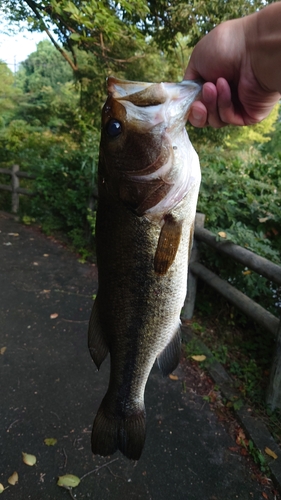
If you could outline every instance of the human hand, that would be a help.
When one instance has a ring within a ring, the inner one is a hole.
[[[226,22],[220,25],[203,38],[196,46],[193,52],[185,74],[184,79],[202,79],[207,82],[203,85],[201,100],[194,102],[190,111],[189,120],[192,125],[199,127],[209,125],[215,128],[219,128],[228,124],[237,125],[248,125],[259,122],[267,116],[280,98],[280,94],[276,90],[280,82],[275,82],[273,72],[276,71],[276,67],[269,68],[270,71],[264,71],[264,61],[261,56],[256,38],[258,39],[256,14],[244,18]],[[281,3],[279,2],[278,8],[281,9]]]

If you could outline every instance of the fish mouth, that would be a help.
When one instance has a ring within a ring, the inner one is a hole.
[[[185,127],[191,105],[200,94],[202,86],[198,81],[185,81],[177,83],[156,83],[125,81],[110,76],[107,81],[108,87],[108,98],[103,109],[103,123],[101,143],[101,149],[106,159],[106,172],[111,172],[110,181],[111,190],[124,203],[133,209],[136,214],[158,222],[179,203],[192,187],[200,184],[200,168],[198,158],[189,140]],[[109,138],[106,125],[117,121],[121,132],[117,137]]]
[[[107,81],[108,95],[111,96],[123,105],[129,115],[129,119],[137,122],[146,121],[147,128],[154,127],[161,123],[169,124],[168,129],[170,129],[177,123],[180,128],[183,124],[187,122],[190,108],[195,99],[199,97],[202,89],[202,83],[198,81],[185,80],[177,83],[164,82],[158,83],[124,81],[110,76]],[[154,109],[157,105],[159,108],[159,113]]]

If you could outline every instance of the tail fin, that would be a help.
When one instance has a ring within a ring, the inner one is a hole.
[[[102,402],[95,419],[92,432],[92,453],[104,456],[112,455],[114,453],[119,449],[127,458],[134,460],[139,460],[144,445],[146,432],[145,410],[141,409],[137,412],[127,417],[122,418],[111,415],[109,416],[106,410],[104,402]]]

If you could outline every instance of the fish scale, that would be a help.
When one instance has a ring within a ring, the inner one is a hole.
[[[184,130],[188,109],[200,91],[200,86],[192,81],[179,84],[136,84],[137,92],[133,92],[134,82],[121,81],[111,77],[108,81],[108,99],[103,109],[99,170],[99,196],[96,225],[97,259],[99,278],[99,286],[89,325],[89,350],[98,369],[109,351],[111,363],[110,377],[108,389],[95,418],[92,434],[92,452],[106,457],[119,449],[129,459],[139,460],[144,445],[146,431],[144,397],[145,386],[156,357],[163,375],[168,375],[177,367],[180,355],[180,312],[185,298],[188,260],[193,234],[193,229],[200,178],[200,170],[198,158]],[[144,177],[149,171],[160,185],[166,184],[168,188],[150,196],[151,185],[147,184],[147,198],[144,187],[146,180],[141,180],[143,171]],[[163,162],[169,161],[166,177],[156,174],[165,164],[154,160],[160,156],[164,147]],[[136,146],[135,156],[142,159],[131,164],[131,148],[126,147],[127,141],[132,142],[132,135]],[[185,152],[175,152],[173,145],[181,133],[183,138],[182,147],[189,149]],[[189,172],[185,172],[186,164],[179,165],[179,160],[184,156],[190,157]],[[136,170],[141,183],[140,200],[136,194]],[[124,172],[128,179],[126,197],[122,195],[124,188]],[[176,119],[169,110],[169,106],[174,106],[178,115]],[[148,150],[143,139],[149,137],[149,149],[154,147],[155,151]],[[175,193],[181,193],[186,183],[186,192],[177,199]],[[157,91],[158,87],[161,102],[157,103]],[[161,113],[161,106],[166,106],[165,113]],[[170,146],[167,150],[167,133]],[[179,98],[183,106],[180,110]],[[133,190],[131,180],[134,176]]]

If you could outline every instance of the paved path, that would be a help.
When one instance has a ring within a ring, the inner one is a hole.
[[[79,263],[75,256],[58,244],[35,230],[21,225],[2,213],[0,218],[0,348],[7,347],[0,357],[0,482],[7,486],[7,479],[16,470],[20,481],[3,493],[3,500],[57,500],[70,498],[70,492],[56,485],[56,477],[69,472],[80,477],[92,470],[114,460],[114,462],[87,476],[72,493],[73,498],[99,500],[186,500],[253,500],[274,499],[271,491],[252,478],[247,459],[229,449],[236,444],[200,395],[183,390],[183,380],[188,387],[189,381],[181,367],[177,369],[178,381],[164,379],[155,366],[147,384],[146,401],[148,430],[144,452],[138,463],[134,464],[118,453],[107,459],[91,455],[90,436],[93,419],[106,389],[108,376],[108,361],[97,373],[87,350],[87,325],[92,304],[92,295],[97,291],[97,268],[92,265]],[[37,458],[37,465],[31,468],[22,462],[21,452],[33,453]],[[56,446],[45,446],[44,438],[57,438]]]

